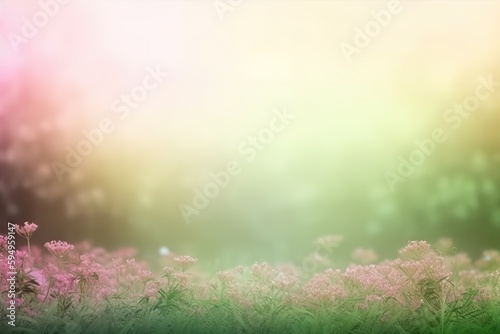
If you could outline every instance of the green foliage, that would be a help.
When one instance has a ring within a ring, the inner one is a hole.
[[[82,305],[76,306],[75,312],[60,313],[59,307],[45,309],[40,316],[34,319],[26,315],[18,315],[16,327],[6,327],[4,321],[0,326],[1,333],[66,333],[70,334],[87,333],[117,333],[122,334],[145,333],[354,333],[496,333],[500,328],[500,302],[476,302],[477,290],[464,291],[463,298],[444,304],[442,316],[429,308],[423,307],[415,311],[402,310],[389,302],[384,302],[379,306],[374,306],[367,309],[345,308],[335,306],[319,308],[315,310],[288,305],[267,299],[262,300],[250,309],[232,304],[226,300],[221,300],[210,303],[198,303],[194,300],[186,300],[182,291],[174,289],[173,291],[161,291],[157,303],[152,303],[145,299],[133,304],[118,302],[110,303],[104,307],[95,309]]]
[[[177,286],[167,290],[160,288],[159,293],[158,301],[154,307],[163,314],[168,314],[172,308],[179,310],[181,310],[180,306],[179,306],[182,301],[183,290]]]

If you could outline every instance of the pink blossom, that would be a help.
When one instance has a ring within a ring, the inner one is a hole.
[[[16,263],[16,267],[19,269],[24,268],[25,264],[29,264],[30,262],[30,257],[28,252],[24,250],[17,250],[15,251]]]
[[[76,282],[83,286],[89,286],[93,288],[95,286],[100,282],[107,281],[108,284],[112,284],[109,281],[110,273],[106,270],[98,263],[94,261],[95,257],[91,255],[81,255],[79,258],[79,264],[71,270],[75,276]]]
[[[44,244],[45,248],[53,255],[59,258],[63,257],[69,253],[70,251],[74,249],[74,246],[63,241],[52,241]]]
[[[15,229],[18,234],[23,237],[27,239],[30,239],[33,233],[38,227],[38,225],[31,223],[25,222],[23,227],[16,224],[15,225]]]
[[[183,272],[175,272],[172,276],[174,280],[178,283],[180,287],[186,287],[188,282],[188,274],[187,274]]]
[[[174,273],[176,270],[175,268],[168,266],[167,266],[163,268],[162,271],[166,276],[168,276]]]
[[[153,279],[153,274],[151,271],[147,270],[139,270],[138,275],[140,279],[143,283],[145,283]]]
[[[241,274],[239,275],[243,275],[246,269],[245,266],[239,265],[234,269],[239,273]]]
[[[421,258],[431,250],[430,244],[424,241],[410,241],[404,248],[400,250],[400,254],[403,258],[412,259],[419,259]]]
[[[237,277],[235,273],[230,271],[221,271],[216,273],[217,278],[224,284],[228,284],[236,280]]]
[[[272,285],[276,287],[277,289],[286,291],[290,289],[295,287],[298,283],[299,282],[298,277],[294,275],[284,274],[279,274],[277,278],[273,280]]]
[[[101,285],[98,288],[96,291],[96,298],[101,299],[103,299],[112,295],[115,291],[113,287]]]
[[[159,288],[160,288],[157,282],[153,281],[150,281],[146,283],[144,291],[144,295],[148,297],[151,301],[155,301],[157,297]]]
[[[37,269],[35,269],[31,271],[31,274],[40,286],[46,285],[47,281],[44,276],[41,270]]]
[[[314,275],[312,279],[305,283],[303,290],[308,303],[313,302],[317,302],[330,303],[337,299],[341,299],[347,297],[347,291],[343,285],[338,282],[333,281],[329,275],[329,274],[322,273]]]
[[[195,258],[187,255],[182,255],[184,256],[178,256],[173,259],[174,262],[183,270],[185,270],[197,263],[199,261]]]
[[[265,262],[261,263],[256,263],[251,266],[252,274],[257,280],[262,281],[270,281],[277,273],[268,263]]]

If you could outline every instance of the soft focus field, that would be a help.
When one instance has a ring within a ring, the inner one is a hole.
[[[267,333],[499,333],[500,165],[500,1],[297,0],[0,0],[0,234],[8,237],[0,239],[0,332],[59,333]],[[10,302],[16,302],[16,327],[9,326]]]
[[[16,285],[17,323],[15,327],[7,326],[6,303],[2,303],[2,333],[262,333],[498,333],[500,329],[500,253],[495,250],[485,251],[482,257],[474,261],[454,248],[450,239],[442,239],[434,248],[424,241],[412,241],[400,250],[398,259],[376,262],[374,250],[356,250],[352,255],[358,263],[342,268],[330,267],[336,249],[342,240],[341,236],[324,236],[316,240],[314,254],[299,265],[291,264],[272,266],[265,262],[226,270],[210,275],[197,270],[197,259],[187,255],[179,256],[164,255],[165,266],[160,273],[152,273],[146,264],[134,260],[131,248],[109,253],[102,249],[91,248],[89,244],[72,245],[62,241],[47,242],[43,250],[36,247],[23,247],[13,253],[16,260]],[[8,291],[6,280],[9,237],[2,236],[0,240],[0,259],[3,266],[0,272],[1,291]],[[29,240],[38,226],[29,224],[14,227],[19,236]]]

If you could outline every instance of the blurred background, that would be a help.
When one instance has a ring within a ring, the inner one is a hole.
[[[482,250],[500,245],[500,91],[496,91],[454,129],[443,117],[447,110],[475,93],[480,75],[500,82],[500,12],[500,3],[491,1],[461,2],[401,2],[402,12],[391,17],[390,23],[348,62],[340,48],[342,42],[354,45],[355,32],[373,20],[372,11],[387,10],[388,1],[244,1],[231,5],[224,1],[71,1],[66,4],[48,0],[34,1],[0,1],[0,221],[0,233],[6,233],[7,222],[34,222],[40,226],[31,242],[38,244],[59,239],[74,242],[86,240],[108,249],[135,246],[143,257],[152,259],[163,245],[178,254],[190,254],[209,266],[223,267],[262,261],[276,262],[299,261],[312,250],[312,241],[325,233],[345,236],[338,256],[348,256],[354,247],[373,247],[383,258],[397,256],[397,250],[411,240],[433,241],[450,236],[460,250],[478,256]],[[436,127],[446,130],[447,140],[392,191],[384,173],[397,173],[400,155],[406,158],[417,148],[415,141],[429,138]],[[179,205],[193,206],[196,188],[201,191],[211,179],[210,174],[223,171],[231,160],[238,161],[242,171],[186,223]],[[142,84],[149,70],[158,68],[169,74],[124,118],[114,111],[112,103]],[[114,126],[76,167],[67,167],[59,179],[54,162],[64,164],[69,149],[76,149],[85,138],[83,132],[98,128],[104,118]],[[276,109],[286,110],[295,117],[249,161],[240,148],[268,127]]]

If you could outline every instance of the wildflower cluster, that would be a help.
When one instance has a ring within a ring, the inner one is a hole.
[[[356,249],[352,256],[358,263],[343,268],[328,268],[309,276],[302,266],[288,265],[273,266],[265,262],[218,271],[213,276],[196,269],[197,258],[185,255],[172,257],[159,274],[151,271],[147,265],[133,258],[134,250],[126,249],[111,253],[84,243],[73,245],[63,241],[52,241],[44,244],[46,252],[35,246],[31,257],[21,246],[17,251],[16,301],[20,314],[19,326],[34,332],[48,330],[46,319],[61,319],[69,323],[67,331],[74,327],[75,319],[79,319],[81,328],[88,328],[88,332],[103,332],[103,329],[94,327],[92,319],[112,316],[110,309],[128,310],[127,316],[119,315],[112,321],[107,320],[99,325],[122,321],[134,316],[149,319],[143,326],[166,323],[173,332],[183,331],[175,325],[190,327],[192,332],[206,331],[205,324],[217,324],[224,327],[210,332],[227,331],[257,333],[269,331],[290,331],[298,326],[307,331],[349,332],[351,328],[359,328],[354,332],[391,332],[391,324],[398,323],[405,332],[453,332],[465,324],[498,329],[500,289],[500,252],[488,249],[479,260],[473,261],[464,253],[449,252],[450,242],[441,242],[442,252],[435,251],[426,241],[413,241],[399,251],[399,258],[377,262],[377,254],[371,249]],[[0,236],[0,291],[6,291],[5,268],[7,255],[4,236]],[[316,243],[326,248],[337,247],[341,238],[319,238]],[[37,228],[33,223],[15,229],[28,240]],[[140,322],[139,318],[131,318],[130,323]],[[134,332],[141,332],[144,328],[134,327]],[[157,328],[149,332],[165,332]],[[60,331],[55,326],[51,332]]]

